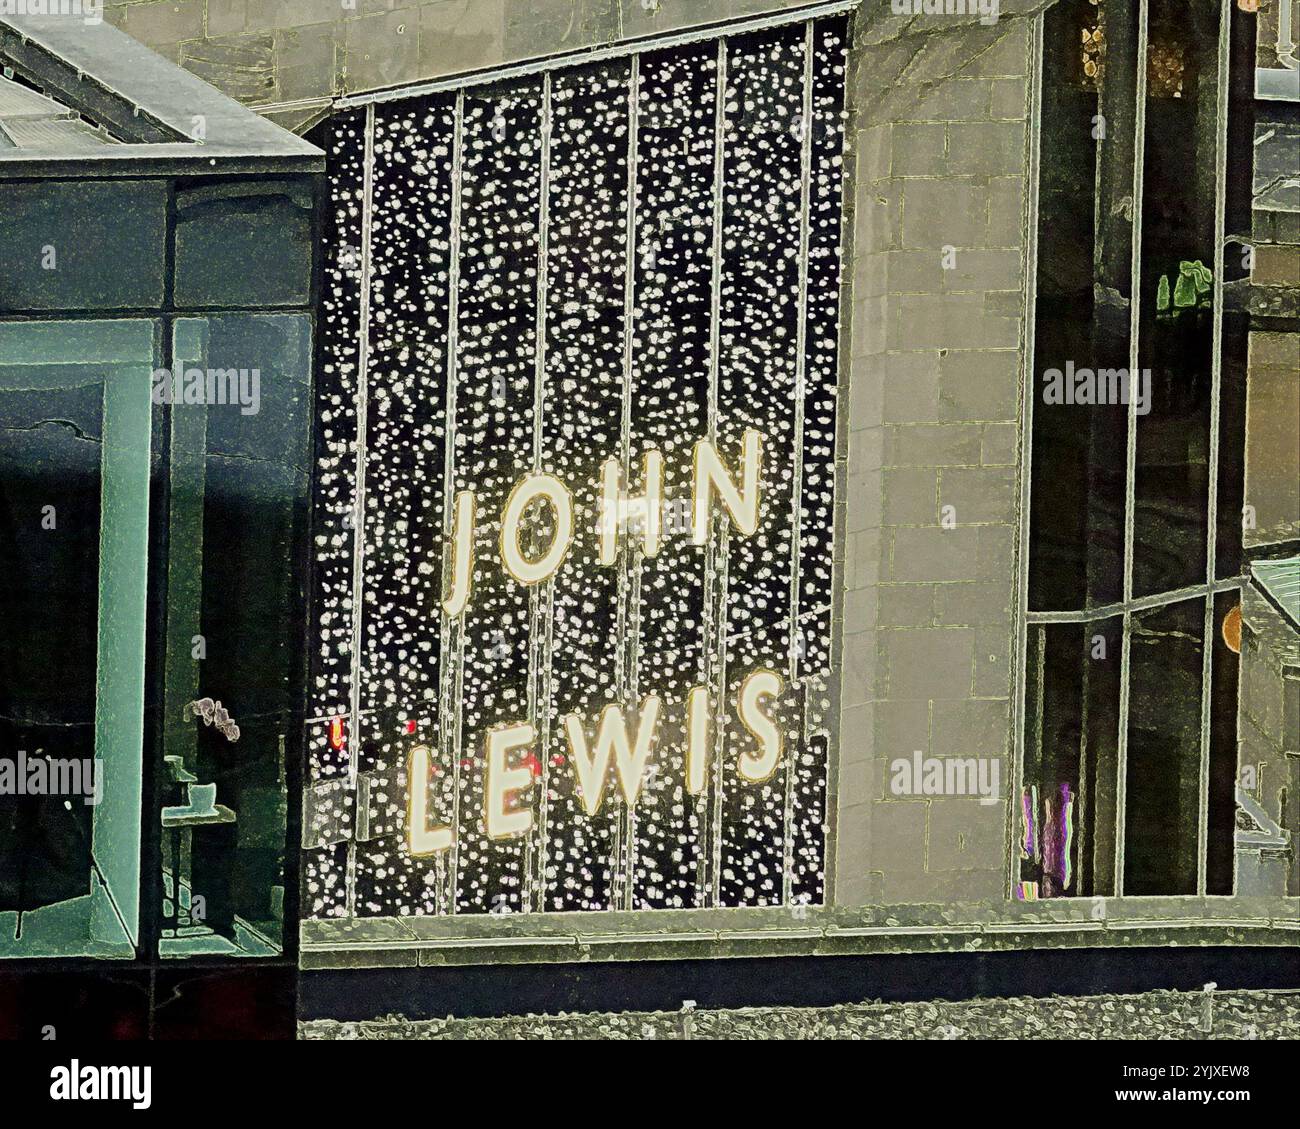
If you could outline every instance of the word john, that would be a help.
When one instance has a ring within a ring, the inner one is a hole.
[[[499,551],[504,568],[516,581],[529,586],[544,582],[558,572],[572,545],[574,534],[574,506],[570,490],[551,474],[529,473],[513,487],[501,517]],[[758,431],[746,430],[743,439],[741,483],[735,484],[710,440],[701,440],[694,445],[691,531],[693,543],[702,546],[708,541],[711,498],[716,492],[742,536],[750,536],[758,529],[761,467],[761,439]],[[596,531],[599,544],[598,565],[613,568],[619,556],[619,529],[627,526],[626,517],[634,513],[640,517],[643,555],[651,559],[658,554],[663,538],[663,456],[652,446],[643,454],[643,496],[632,500],[623,488],[620,461],[608,458],[602,466],[600,511]],[[467,608],[472,595],[474,572],[473,550],[477,510],[476,494],[470,489],[456,494],[453,513],[452,583],[442,607],[448,616],[457,617]],[[519,544],[526,512],[541,504],[550,509],[552,531],[549,547],[528,555]]]

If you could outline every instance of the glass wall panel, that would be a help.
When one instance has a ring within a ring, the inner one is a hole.
[[[1142,221],[1142,270],[1137,399],[1133,595],[1140,597],[1205,581],[1212,386],[1213,286],[1216,196],[1214,174],[1219,139],[1217,61],[1218,5],[1167,0],[1152,0],[1150,8]]]
[[[1130,315],[1137,19],[1136,4],[1076,0],[1056,5],[1045,14],[1041,140],[1043,157],[1039,199],[1039,243],[1035,333],[1034,430],[1030,532],[1032,561],[1028,607],[1037,610],[1068,610],[1114,603],[1122,599],[1127,427],[1127,406],[1098,395],[1097,372],[1128,367]]]
[[[301,592],[293,574],[302,541],[308,483],[307,419],[310,383],[311,325],[308,315],[231,314],[176,322],[172,394],[163,848],[163,955],[271,955],[282,945],[287,761],[299,674],[291,641],[301,629]]]
[[[1020,882],[1016,895],[1025,900],[1066,895],[1106,896],[1113,893],[1116,840],[1116,793],[1122,620],[1117,617],[1085,624],[1043,624],[1030,626],[1024,784],[1020,800]]]
[[[147,321],[0,323],[0,558],[5,566],[0,598],[0,772],[9,777],[0,793],[0,956],[94,955],[130,957],[138,937],[146,582],[151,424],[150,375],[156,356],[157,323]]]
[[[181,308],[216,306],[268,307],[302,306],[308,304],[312,256],[312,187],[310,179],[244,180],[202,180],[181,182],[176,190],[175,279],[175,304]]]
[[[1212,895],[1229,895],[1233,892],[1236,821],[1236,793],[1239,765],[1237,725],[1241,628],[1239,608],[1241,598],[1237,592],[1224,592],[1214,597],[1209,763],[1207,810],[1206,893]]]
[[[1189,600],[1132,615],[1131,659],[1126,786],[1126,809],[1123,893],[1127,895],[1183,895],[1197,893],[1200,801],[1202,665],[1205,601]]]
[[[159,308],[163,303],[166,262],[167,183],[161,180],[41,181],[0,182],[0,313],[59,310],[82,311]]]

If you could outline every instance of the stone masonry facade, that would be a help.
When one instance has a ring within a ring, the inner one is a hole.
[[[859,21],[849,85],[852,139],[849,233],[847,444],[843,490],[843,670],[836,898],[838,905],[1001,900],[1005,895],[1007,806],[970,797],[894,797],[889,790],[889,764],[913,755],[999,758],[1005,796],[1009,788],[1021,363],[1024,338],[1026,194],[1032,20],[1023,11],[987,26],[970,19],[929,20],[918,28],[896,18]]]

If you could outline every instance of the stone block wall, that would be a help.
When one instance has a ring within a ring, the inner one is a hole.
[[[1032,19],[1024,8],[986,25],[968,16],[892,17],[882,4],[876,18],[860,19],[850,75],[852,169],[850,239],[844,311],[849,323],[847,441],[842,493],[844,565],[841,791],[836,862],[836,904],[1001,900],[1006,896],[1014,655],[1021,363],[1023,359]],[[996,761],[999,787],[991,797],[899,794],[894,764],[921,756]]]
[[[149,46],[247,104],[268,107],[430,79],[641,36],[671,32],[738,17],[766,14],[797,6],[795,0],[404,0],[107,0],[104,17]],[[307,117],[301,110],[287,110],[282,121],[290,127]]]

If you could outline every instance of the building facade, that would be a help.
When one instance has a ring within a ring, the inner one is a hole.
[[[147,0],[104,8],[104,18],[326,152],[317,284],[310,560],[299,562],[307,610],[283,637],[306,664],[297,765],[283,775],[291,830],[300,824],[298,959],[304,968],[1156,944],[1295,945],[1300,928],[1295,562],[1300,552],[1300,180],[1293,5],[1233,0],[955,4],[676,0],[386,5]]]
[[[326,361],[328,496],[313,687],[303,964],[399,963],[908,948],[1293,937],[1293,756],[1239,756],[1242,591],[1258,562],[1294,558],[1297,428],[1273,398],[1296,386],[1285,143],[1266,191],[1259,168],[1293,112],[1271,93],[1267,23],[1237,7],[1079,4],[986,13],[782,7],[696,29],[674,28],[670,4],[584,50],[513,61],[508,33],[484,71],[357,91],[346,74],[322,143],[334,153],[339,341]],[[753,677],[768,680],[766,712],[784,740],[767,776],[762,725],[740,702]],[[737,492],[714,527],[699,443]],[[619,491],[663,511],[658,531],[618,507]],[[744,512],[754,430],[760,517]],[[474,505],[473,569],[457,564]],[[541,499],[530,527],[517,498]]]

